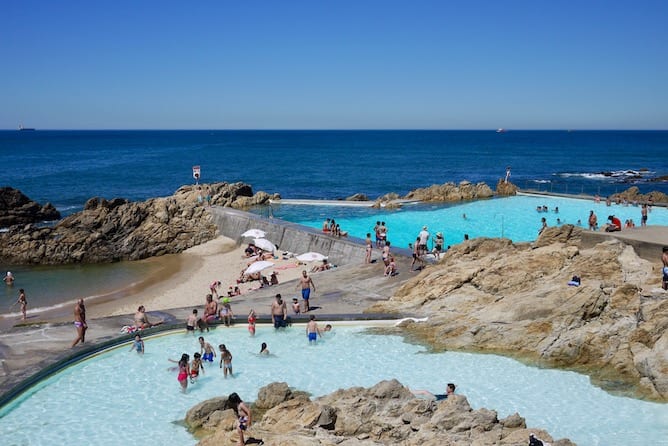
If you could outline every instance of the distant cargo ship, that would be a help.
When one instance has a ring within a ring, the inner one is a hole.
[[[19,125],[18,130],[21,131],[35,131],[35,128],[24,127],[23,125]]]

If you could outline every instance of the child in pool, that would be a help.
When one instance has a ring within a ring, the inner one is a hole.
[[[203,375],[204,373],[204,366],[201,357],[201,355],[198,351],[193,354],[194,358],[191,364],[190,375],[190,380],[191,384],[195,382],[195,379],[199,376],[200,368]]]
[[[251,309],[248,316],[248,331],[250,332],[251,336],[254,336],[256,331],[256,325],[255,327],[256,321],[256,315],[254,309]]]
[[[178,372],[177,379],[181,386],[182,393],[186,393],[188,382],[188,378],[190,374],[190,370],[189,361],[190,358],[188,354],[183,353],[181,359],[177,361],[172,359],[167,359],[171,362],[178,363]]]
[[[301,312],[301,310],[299,302],[297,298],[293,298],[292,305],[293,312],[296,314],[300,314]]]
[[[261,355],[269,355],[270,353],[268,349],[268,347],[266,343],[264,341],[261,345],[261,349],[259,353]]]
[[[223,368],[224,372],[224,378],[227,378],[228,370],[231,377],[233,377],[232,360],[233,358],[231,353],[223,343],[219,345],[221,359],[220,360],[220,368]]]
[[[139,334],[137,334],[134,339],[134,341],[132,345],[130,350],[136,350],[138,354],[144,354],[144,343]]]

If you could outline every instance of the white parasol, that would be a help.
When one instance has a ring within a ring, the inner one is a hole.
[[[274,263],[267,261],[257,261],[253,263],[244,271],[244,274],[248,275],[256,273],[261,271],[267,268],[274,266]]]
[[[315,261],[319,261],[327,259],[327,256],[324,255],[316,252],[309,252],[296,256],[297,259],[304,262]]]
[[[248,230],[241,234],[242,237],[263,238],[266,234],[265,231],[258,229],[253,228]]]
[[[274,252],[276,250],[276,246],[273,243],[266,239],[262,238],[255,238],[254,241],[254,245],[264,251],[270,252]]]

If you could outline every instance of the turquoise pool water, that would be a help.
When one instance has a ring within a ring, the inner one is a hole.
[[[193,405],[210,397],[237,392],[248,402],[256,399],[259,388],[271,382],[285,381],[292,387],[308,391],[316,396],[352,386],[371,386],[381,380],[395,378],[410,387],[442,392],[448,381],[458,384],[458,393],[465,394],[474,408],[493,408],[503,417],[519,411],[529,426],[547,428],[556,438],[567,437],[581,445],[625,446],[630,445],[664,444],[668,435],[668,406],[611,395],[591,385],[587,377],[573,372],[539,369],[499,356],[448,352],[431,354],[424,347],[407,343],[400,337],[365,333],[365,326],[336,323],[333,331],[315,345],[308,345],[303,326],[294,326],[278,333],[270,326],[259,326],[255,337],[250,337],[244,326],[217,329],[204,336],[213,346],[224,342],[233,354],[234,378],[225,379],[216,362],[182,395],[168,358],[178,359],[183,352],[191,354],[199,350],[196,338],[179,333],[145,339],[146,354],[141,356],[130,350],[129,344],[103,353],[73,366],[35,387],[17,401],[0,411],[0,445],[109,444],[119,445],[136,443],[189,445],[197,442],[178,422]],[[268,342],[272,357],[257,356],[261,342]]]
[[[607,205],[603,202],[597,203],[591,200],[543,196],[519,195],[514,197],[496,198],[452,205],[434,204],[423,204],[407,205],[398,210],[391,210],[337,206],[273,205],[272,210],[274,217],[320,229],[325,218],[333,218],[352,236],[364,238],[368,232],[374,237],[373,228],[377,221],[385,221],[388,228],[388,238],[394,246],[407,247],[409,243],[413,243],[422,226],[427,225],[432,236],[439,231],[443,232],[446,245],[460,243],[466,233],[471,237],[505,237],[517,242],[535,240],[541,227],[541,218],[545,217],[549,226],[568,223],[577,225],[579,221],[586,229],[590,210],[594,210],[598,218],[599,225],[603,225],[609,215],[616,215],[622,222],[631,218],[638,226],[633,231],[640,231],[640,206]],[[648,216],[648,225],[668,225],[668,209],[654,206]],[[548,206],[549,212],[536,212],[536,206]]]

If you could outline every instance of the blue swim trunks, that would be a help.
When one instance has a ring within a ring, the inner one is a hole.
[[[302,291],[302,297],[304,300],[308,300],[310,297],[310,288],[303,288]]]
[[[209,353],[205,353],[202,358],[202,359],[206,361],[213,362],[213,352]]]
[[[316,341],[317,339],[317,333],[315,332],[312,332],[308,333],[308,340],[311,341]]]

